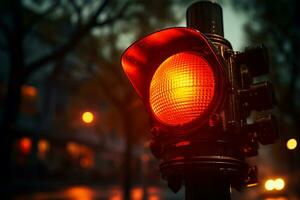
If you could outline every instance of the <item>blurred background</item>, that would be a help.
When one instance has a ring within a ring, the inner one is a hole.
[[[129,200],[129,193],[133,200],[183,199],[184,188],[176,196],[167,188],[167,184],[160,178],[157,161],[148,151],[149,131],[148,119],[143,106],[123,72],[120,63],[120,55],[132,42],[152,32],[171,26],[185,26],[185,16],[186,8],[195,1],[186,0],[4,0],[0,1],[0,160],[0,189],[1,199],[30,200],[93,200],[98,199],[121,200]],[[218,2],[223,6],[225,38],[229,40],[236,51],[241,51],[247,46],[264,43],[269,50],[271,66],[269,78],[275,86],[278,103],[276,112],[279,120],[280,140],[275,144],[260,148],[259,157],[248,159],[252,163],[258,163],[260,185],[241,192],[233,191],[233,199],[259,199],[278,200],[297,199],[300,194],[300,157],[298,145],[300,130],[300,63],[299,59],[300,37],[299,3],[295,0],[223,0]]]

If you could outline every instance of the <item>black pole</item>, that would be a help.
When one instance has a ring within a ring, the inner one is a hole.
[[[186,14],[187,22],[187,27],[193,28],[198,30],[204,34],[213,34],[218,35],[224,38],[223,22],[222,9],[220,5],[216,3],[209,1],[201,1],[193,4],[187,9],[187,16]]]
[[[204,174],[201,176],[190,176],[186,177],[185,182],[185,200],[229,200],[231,199],[230,192],[230,185],[228,181],[223,178],[225,177],[208,176]]]
[[[230,183],[226,179],[224,175],[216,174],[208,174],[204,172],[201,174],[196,176],[194,175],[187,175],[185,178],[185,200],[231,200],[230,191]],[[193,4],[188,8],[187,13],[187,26],[198,30],[204,34],[208,36],[213,35],[219,36],[223,38],[224,36],[223,23],[222,10],[221,6],[216,3],[208,1],[201,1]]]

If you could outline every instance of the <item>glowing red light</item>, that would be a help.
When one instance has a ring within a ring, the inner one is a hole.
[[[32,148],[32,143],[31,139],[27,137],[23,137],[23,138],[19,140],[19,149],[22,154],[26,155],[30,153]]]
[[[163,123],[169,125],[184,125],[200,117],[208,108],[211,102],[215,92],[215,79],[213,71],[211,67],[205,59],[196,52],[189,51],[187,52],[183,52],[173,55],[168,58],[158,67],[151,81],[149,97],[150,97],[150,105],[153,112],[157,119]]]

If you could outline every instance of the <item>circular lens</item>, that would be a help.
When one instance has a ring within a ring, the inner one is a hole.
[[[265,189],[269,191],[273,190],[274,188],[274,184],[275,186],[274,181],[275,180],[269,179],[271,180],[267,180],[265,183]]]
[[[153,112],[157,119],[163,123],[169,125],[184,125],[194,120],[202,115],[208,108],[211,102],[215,92],[215,79],[213,71],[211,67],[205,59],[196,52],[183,52],[171,56],[164,61],[158,68],[153,77],[150,86],[150,105]]]
[[[277,190],[281,190],[285,187],[285,183],[283,179],[281,178],[277,178],[274,182],[274,188]]]

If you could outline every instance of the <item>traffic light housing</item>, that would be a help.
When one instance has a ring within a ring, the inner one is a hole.
[[[142,99],[154,122],[159,124],[167,129],[184,129],[193,123],[193,127],[206,120],[210,114],[216,112],[224,103],[227,85],[223,62],[220,56],[216,53],[212,44],[200,33],[196,30],[188,28],[170,28],[149,35],[133,44],[122,56],[122,65],[125,72],[139,95]],[[176,122],[179,116],[182,122]],[[195,108],[199,113],[194,112]],[[172,82],[167,82],[167,80],[172,80]]]
[[[254,185],[257,180],[257,168],[247,164],[244,158],[257,155],[258,143],[265,144],[271,144],[277,139],[276,119],[268,112],[275,102],[273,89],[270,82],[254,83],[253,78],[263,75],[268,74],[268,60],[266,48],[262,46],[247,49],[243,52],[235,52],[228,41],[223,36],[222,8],[217,4],[210,2],[196,2],[187,11],[188,27],[178,27],[165,29],[151,34],[139,40],[130,46],[123,54],[121,60],[124,71],[144,103],[151,120],[151,132],[153,137],[150,147],[153,154],[161,160],[160,169],[163,178],[167,180],[170,187],[174,192],[178,191],[183,183],[187,184],[189,177],[196,176],[210,175],[221,182],[229,188],[229,184],[238,189],[247,185]]]

